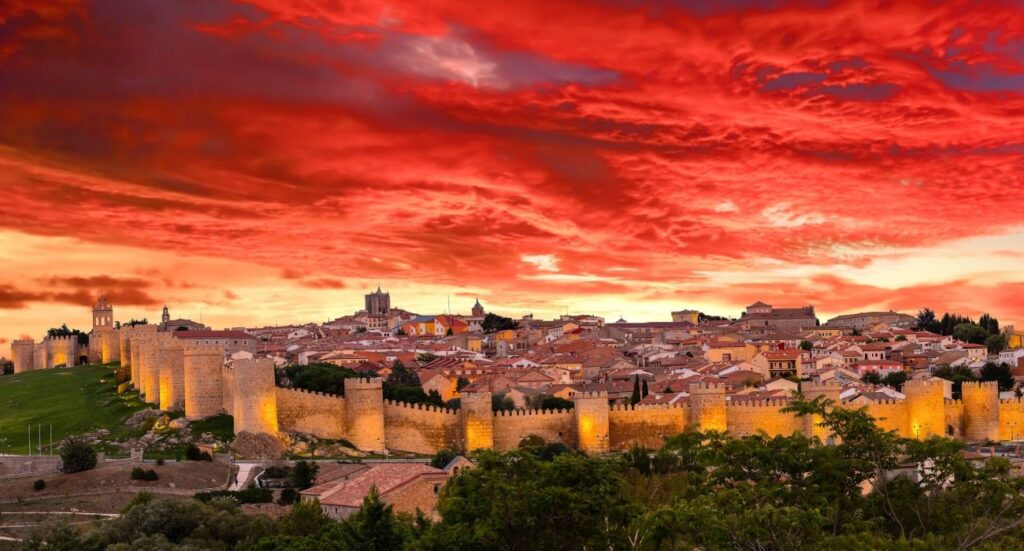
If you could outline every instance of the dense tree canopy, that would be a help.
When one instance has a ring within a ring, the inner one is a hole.
[[[523,439],[518,450],[505,453],[477,451],[475,468],[464,470],[443,488],[438,505],[439,519],[397,514],[372,491],[359,510],[343,523],[328,519],[315,503],[299,503],[279,521],[240,513],[235,502],[220,497],[207,503],[137,498],[120,518],[87,528],[84,536],[66,525],[33,535],[26,547],[97,550],[113,545],[131,549],[380,550],[576,550],[593,549],[686,550],[871,550],[1020,549],[1024,544],[1024,480],[1011,475],[1009,462],[997,456],[968,461],[959,442],[937,437],[917,442],[880,429],[867,411],[834,407],[822,398],[792,402],[785,410],[798,415],[813,415],[832,444],[800,435],[729,437],[726,433],[689,431],[668,438],[658,451],[635,447],[627,453],[591,457],[532,435]],[[438,455],[434,465],[446,464],[455,453]]]
[[[505,317],[492,313],[488,313],[480,325],[485,333],[493,333],[499,331],[510,329],[519,329],[519,323],[511,318]]]

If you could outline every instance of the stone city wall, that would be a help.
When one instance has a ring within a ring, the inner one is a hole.
[[[611,407],[608,415],[610,450],[627,450],[635,445],[653,448],[659,447],[665,438],[682,432],[686,429],[689,411],[685,404],[665,404],[661,405],[616,405]]]
[[[460,448],[461,433],[460,418],[457,411],[421,404],[409,404],[385,399],[384,404],[385,441],[386,449],[426,454],[431,454],[443,448],[453,449]]]
[[[341,396],[297,389],[291,389],[276,387],[279,430],[313,435],[319,438],[334,439],[346,438],[345,416],[345,399]]]
[[[528,436],[535,435],[541,437],[547,442],[559,442],[571,447],[576,444],[576,436],[575,417],[572,410],[519,410],[495,412],[493,420],[494,449],[501,450],[512,450],[517,449],[521,441]]]

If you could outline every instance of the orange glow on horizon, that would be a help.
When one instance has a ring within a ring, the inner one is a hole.
[[[1024,224],[1019,198],[1024,188],[1024,30],[1019,5],[969,2],[828,3],[566,2],[552,18],[549,2],[357,1],[355,9],[271,0],[210,0],[200,3],[70,2],[0,6],[0,190],[0,355],[9,355],[10,341],[62,324],[89,330],[89,308],[99,293],[108,294],[118,320],[159,318],[160,307],[218,328],[327,321],[362,308],[362,294],[382,285],[398,307],[426,315],[468,313],[477,296],[489,312],[552,318],[569,311],[631,321],[668,321],[671,312],[686,309],[733,317],[758,299],[783,308],[813,304],[822,321],[838,314],[890,309],[912,313],[923,307],[1024,325]]]

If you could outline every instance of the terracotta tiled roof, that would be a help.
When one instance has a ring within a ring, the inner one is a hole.
[[[194,331],[174,331],[169,334],[175,337],[185,339],[255,339],[255,337],[247,333],[240,331],[222,331],[200,330]]]
[[[376,487],[379,495],[384,496],[395,489],[414,480],[422,475],[434,475],[447,476],[445,471],[431,467],[425,464],[415,463],[390,463],[375,466],[345,481],[332,482],[303,491],[304,495],[320,495],[320,504],[325,505],[352,507],[359,507],[371,488]],[[323,490],[323,486],[330,487]]]

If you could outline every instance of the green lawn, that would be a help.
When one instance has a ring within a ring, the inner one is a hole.
[[[67,435],[87,432],[100,428],[111,431],[110,439],[137,435],[138,431],[124,425],[124,420],[134,412],[146,407],[134,391],[118,397],[114,377],[114,366],[77,366],[69,369],[50,369],[0,377],[0,446],[3,453],[28,453],[28,425],[32,426],[32,445],[36,449],[38,432],[37,424],[42,424],[43,443],[48,446],[50,439],[50,423],[53,428],[53,440],[55,444]]]

